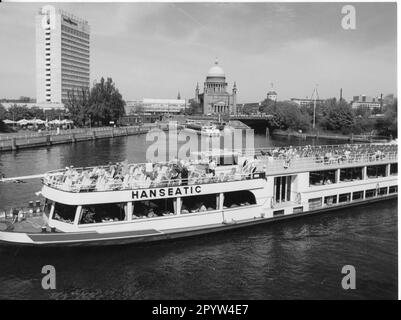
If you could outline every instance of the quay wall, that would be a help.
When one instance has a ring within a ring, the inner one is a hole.
[[[21,149],[39,147],[48,147],[53,145],[69,143],[74,143],[82,141],[86,141],[100,139],[134,135],[143,134],[147,133],[152,128],[156,125],[152,125],[137,126],[117,127],[116,128],[110,127],[62,130],[59,133],[55,132],[48,132],[25,134],[9,135],[4,135],[0,136],[0,152],[20,150]]]

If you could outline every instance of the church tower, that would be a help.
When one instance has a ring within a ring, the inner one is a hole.
[[[236,107],[237,101],[237,88],[236,83],[235,81],[233,86],[232,93],[233,104],[231,113],[236,114],[237,112],[237,105]]]
[[[198,81],[196,86],[195,93],[194,101],[197,103],[199,103],[199,85]]]

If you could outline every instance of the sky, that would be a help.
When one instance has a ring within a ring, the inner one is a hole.
[[[396,3],[352,3],[356,10],[356,30],[344,30],[341,25],[343,4],[339,3],[118,3],[59,3],[54,6],[87,20],[91,28],[91,82],[102,77],[111,77],[125,100],[148,98],[176,98],[179,90],[182,98],[193,98],[197,81],[202,91],[207,72],[217,57],[220,65],[224,70],[230,93],[235,80],[237,85],[239,103],[263,101],[272,84],[280,100],[310,97],[316,85],[320,98],[339,97],[340,88],[343,88],[343,97],[350,99],[355,95],[364,94],[371,96],[397,92]],[[0,3],[0,98],[35,97],[35,16],[43,3]]]

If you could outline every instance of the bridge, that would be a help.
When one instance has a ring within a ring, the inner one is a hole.
[[[229,115],[224,113],[221,117],[221,121],[226,121],[235,120],[240,121],[254,129],[265,129],[266,127],[270,127],[270,123],[274,115],[266,114],[249,114],[251,115],[243,114],[233,114]],[[186,119],[199,120],[211,120],[218,121],[218,115],[193,115],[191,116],[185,116]]]

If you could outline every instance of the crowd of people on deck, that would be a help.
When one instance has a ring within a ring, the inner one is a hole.
[[[45,176],[43,181],[48,185],[53,186],[66,191],[81,192],[96,191],[119,190],[143,188],[162,187],[178,186],[235,180],[239,180],[243,178],[245,172],[249,171],[254,168],[247,165],[237,169],[233,167],[229,173],[216,175],[216,159],[194,161],[175,160],[168,163],[158,163],[130,164],[126,161],[108,165],[103,167],[85,168],[76,169],[72,166],[68,167],[60,173],[52,173]]]
[[[77,192],[120,190],[187,185],[238,180],[244,179],[256,170],[256,162],[251,159],[246,160],[237,166],[233,166],[228,172],[216,174],[217,161],[213,157],[199,160],[175,160],[168,163],[158,163],[130,164],[126,161],[100,167],[76,169],[72,166],[58,173],[47,174],[44,179],[45,183],[63,190]],[[264,170],[269,170],[269,161],[277,160],[284,161],[284,169],[290,167],[292,161],[299,159],[313,159],[314,163],[333,164],[363,160],[374,161],[384,159],[391,154],[396,154],[398,145],[384,144],[368,144],[364,145],[350,144],[335,146],[298,146],[283,147],[260,151],[260,155],[254,157],[258,160],[268,160]]]
[[[391,154],[397,154],[397,145],[391,144],[343,144],[345,145],[329,146],[313,146],[309,145],[292,147],[294,146],[277,148],[264,151],[265,150],[260,151],[261,155],[257,158],[264,158],[270,160],[284,160],[284,166],[289,166],[291,161],[293,160],[305,158],[314,159],[316,163],[332,164],[362,160],[373,161],[384,159]]]

